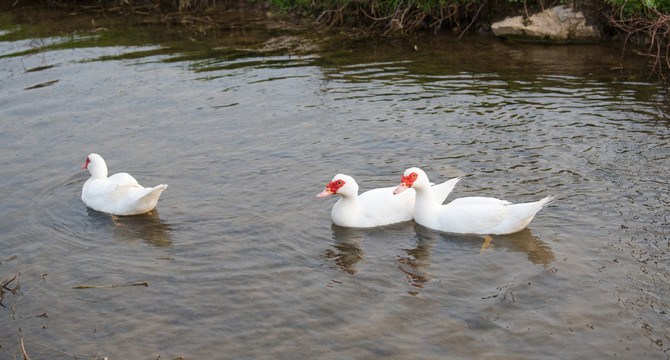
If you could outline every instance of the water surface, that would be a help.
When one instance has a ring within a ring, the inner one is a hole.
[[[251,24],[199,33],[99,19],[94,29],[35,31],[27,20],[4,31],[0,43],[0,169],[0,281],[21,272],[21,294],[7,295],[0,310],[0,358],[22,359],[21,339],[30,358],[172,359],[395,358],[429,359],[462,358],[566,359],[570,358],[668,358],[669,245],[670,132],[667,90],[648,80],[649,69],[643,59],[627,58],[621,71],[620,51],[614,45],[557,47],[511,44],[482,36],[458,41],[448,34],[396,39],[320,41],[309,35]],[[332,226],[329,215],[336,197],[315,198],[336,172],[355,176],[362,190],[397,185],[405,167],[421,166],[435,182],[461,175],[462,179],[450,198],[473,195],[494,196],[521,203],[553,194],[558,200],[538,214],[526,231],[493,238],[492,247],[482,248],[484,238],[438,233],[410,222],[362,231]],[[169,184],[155,212],[137,217],[114,217],[87,209],[78,197],[88,173],[79,168],[91,151],[106,158],[111,173],[129,171],[144,185]],[[50,22],[73,24],[62,14],[50,14]]]

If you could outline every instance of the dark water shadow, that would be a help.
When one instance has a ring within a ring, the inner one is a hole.
[[[344,271],[350,274],[356,274],[359,270],[355,265],[364,260],[364,254],[360,245],[364,237],[363,232],[359,229],[342,227],[332,224],[331,228],[332,234],[334,240],[333,249],[327,249],[322,256],[326,260],[335,264],[331,268]]]
[[[161,220],[157,209],[144,214],[129,216],[120,216],[112,215],[100,212],[87,208],[87,215],[96,223],[110,229],[114,237],[125,242],[134,242],[141,240],[149,245],[160,247],[172,246],[171,234],[173,230],[170,225]]]

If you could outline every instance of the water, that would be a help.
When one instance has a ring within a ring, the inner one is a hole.
[[[411,358],[416,359],[471,358],[556,359],[606,358],[669,358],[669,204],[670,137],[667,89],[646,80],[649,69],[642,59],[629,58],[621,72],[618,48],[609,45],[554,47],[510,44],[479,36],[460,42],[448,35],[389,40],[337,40],[322,43],[309,36],[259,26],[256,22],[201,34],[158,27],[134,27],[103,18],[96,21],[104,30],[42,34],[18,36],[14,26],[0,43],[0,154],[0,262],[0,281],[20,273],[21,293],[7,294],[0,312],[0,359],[23,359],[21,339],[30,358],[173,359]],[[558,200],[540,213],[524,232],[493,238],[492,247],[482,248],[484,238],[436,233],[410,222],[366,231],[333,227],[328,215],[336,197],[315,198],[336,172],[354,175],[363,190],[398,184],[405,167],[421,166],[434,181],[463,176],[453,196],[488,195],[523,203],[553,194]],[[144,185],[169,184],[153,214],[131,217],[115,217],[88,210],[78,197],[88,174],[79,168],[91,151],[106,158],[111,173],[129,171]],[[65,15],[48,13],[47,23],[78,24]],[[278,43],[301,46],[301,50],[272,50],[265,46]]]

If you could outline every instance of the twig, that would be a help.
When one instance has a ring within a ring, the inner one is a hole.
[[[22,337],[21,336],[20,341],[21,347],[24,355],[24,359],[27,360],[31,360],[31,359],[27,354],[24,346],[24,342]]]
[[[7,286],[12,282],[17,279],[17,276],[14,276],[14,277],[8,280],[5,280],[1,285],[1,287],[11,292],[13,292],[14,291]]]
[[[13,260],[19,257],[16,255],[14,255],[10,257],[5,260],[4,261],[4,262],[8,262]],[[0,265],[2,265],[2,262],[0,262]]]
[[[26,340],[29,341],[37,345],[48,348],[61,354],[69,356],[69,357],[77,359],[78,358],[77,355],[66,352],[49,345],[45,344],[43,344],[34,340],[28,339]],[[93,356],[91,355],[85,355],[88,356]]]
[[[444,13],[445,6],[440,7],[440,17],[435,21],[429,25],[429,28],[435,28],[435,33],[437,33],[441,28],[442,24],[445,20],[450,19],[454,20],[454,19],[457,14],[458,10],[457,6],[453,5],[449,5],[451,6],[446,7],[449,11],[449,12],[446,16]]]
[[[622,58],[627,45],[632,35],[641,33],[649,36],[650,42],[647,55],[654,59],[652,66],[652,73],[655,73],[665,80],[668,78],[664,72],[670,69],[670,59],[668,55],[670,54],[670,16],[661,13],[652,7],[645,5],[645,11],[652,14],[654,18],[625,18],[623,12],[626,2],[619,10],[618,19],[613,15],[606,15],[609,22],[619,31],[623,31],[625,35],[623,42]],[[664,62],[667,69],[663,68]]]
[[[360,8],[361,12],[367,17],[375,22],[383,21],[388,19],[394,16],[394,14],[389,15],[384,17],[376,17],[369,14],[364,10],[366,9]]]
[[[116,285],[118,284],[104,285],[88,285],[76,286],[72,288],[74,289],[80,289],[101,288],[114,288],[118,287],[135,286],[142,286],[147,287],[149,286],[148,282],[143,282],[139,283],[125,284]]]
[[[459,41],[463,36],[474,23],[483,8],[488,2],[488,0],[486,0],[479,8],[472,20],[459,36],[458,39]]]

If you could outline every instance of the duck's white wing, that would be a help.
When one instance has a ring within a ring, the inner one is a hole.
[[[358,197],[359,211],[359,221],[360,227],[370,227],[386,225],[401,222],[413,220],[413,208],[415,199],[415,195],[414,191],[408,191],[407,194],[393,195],[394,187],[374,189],[363,193]]]
[[[447,181],[443,183],[431,186],[434,195],[437,203],[442,204],[451,192],[452,192],[456,185],[460,180],[460,178],[455,178]]]
[[[484,234],[507,234],[519,231],[527,226],[539,210],[553,200],[552,196],[538,201],[529,203],[513,204],[509,201],[485,197],[470,197],[458,199],[444,206],[439,207],[438,214],[439,221],[438,228],[444,231],[461,233]]]

